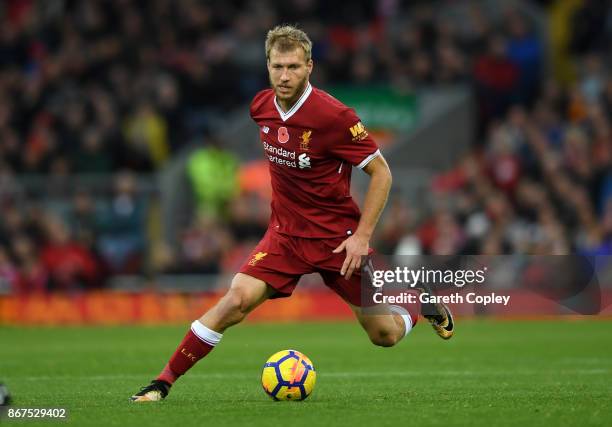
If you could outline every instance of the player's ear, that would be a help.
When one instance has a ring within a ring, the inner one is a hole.
[[[307,62],[307,66],[309,73],[311,73],[313,69],[313,66],[314,64],[312,59],[309,59]]]

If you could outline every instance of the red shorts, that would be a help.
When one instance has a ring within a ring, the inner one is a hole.
[[[331,252],[341,244],[345,237],[326,239],[305,238],[285,235],[269,229],[255,248],[249,258],[241,268],[240,272],[261,280],[265,282],[277,291],[272,298],[287,297],[291,295],[302,275],[316,272],[321,275],[326,285],[345,300],[356,306],[362,306],[361,283],[361,270],[354,271],[350,279],[346,280],[340,273],[346,254],[343,250],[340,254]]]

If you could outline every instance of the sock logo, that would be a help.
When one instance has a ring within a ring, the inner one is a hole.
[[[197,357],[192,353],[187,351],[186,348],[182,348],[181,351],[181,353],[189,359],[194,362],[197,361]]]

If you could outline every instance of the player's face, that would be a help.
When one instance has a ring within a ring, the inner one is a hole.
[[[268,68],[270,81],[278,101],[285,104],[290,104],[299,98],[307,84],[313,65],[312,60],[305,60],[305,51],[301,48],[297,48],[292,51],[281,52],[273,48],[270,52],[270,56],[268,62]]]

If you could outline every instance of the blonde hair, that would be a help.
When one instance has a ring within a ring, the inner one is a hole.
[[[283,52],[291,51],[299,47],[300,47],[304,50],[306,62],[311,59],[312,47],[312,43],[307,34],[303,31],[294,26],[288,25],[280,25],[268,31],[265,44],[266,58],[269,59],[272,48],[276,48],[278,51]]]

